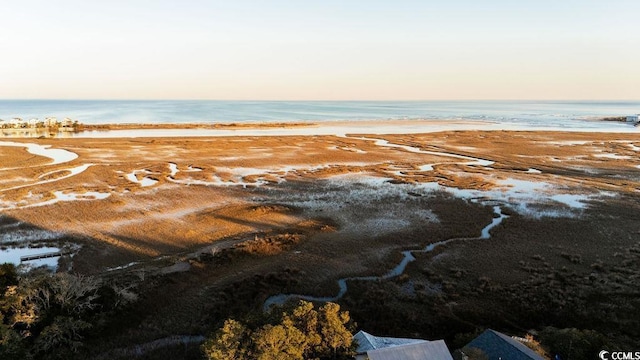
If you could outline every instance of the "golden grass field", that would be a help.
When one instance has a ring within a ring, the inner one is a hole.
[[[0,146],[0,225],[5,233],[35,229],[58,233],[57,243],[72,242],[81,246],[73,258],[60,260],[72,272],[155,279],[139,289],[145,293],[138,319],[123,334],[115,334],[100,346],[145,341],[176,333],[201,333],[222,317],[248,308],[279,292],[329,296],[337,292],[336,279],[347,276],[383,274],[399,260],[399,250],[420,248],[442,239],[475,237],[492,219],[492,206],[498,204],[511,216],[493,231],[490,240],[457,242],[418,257],[401,277],[382,284],[354,284],[343,301],[362,326],[386,332],[399,327],[383,315],[376,322],[367,317],[375,306],[365,299],[378,296],[403,314],[413,311],[410,304],[417,298],[447,295],[447,307],[457,316],[470,316],[460,324],[491,323],[478,308],[500,314],[514,304],[489,305],[492,293],[524,291],[517,286],[532,287],[531,273],[544,278],[562,270],[579,277],[588,276],[597,265],[612,266],[630,258],[630,249],[640,242],[640,138],[635,134],[511,131],[451,131],[425,134],[322,136],[75,139],[17,139],[11,141],[46,145],[78,154],[77,159],[49,166],[50,159],[31,154],[19,146]],[[435,321],[428,326],[407,329],[403,335],[448,336]],[[507,316],[501,325],[526,328],[528,322],[517,325],[517,316]],[[627,267],[636,275],[640,264],[630,260]],[[381,146],[380,139],[394,146]],[[543,282],[535,284],[545,292]]]

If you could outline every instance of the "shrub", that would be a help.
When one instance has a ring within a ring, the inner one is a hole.
[[[604,349],[608,349],[610,345],[608,338],[596,331],[590,330],[584,330],[573,328],[559,329],[552,327],[546,327],[540,334],[541,343],[549,348],[550,353],[559,355],[563,359],[571,358],[574,359],[593,359],[597,358],[600,351]]]

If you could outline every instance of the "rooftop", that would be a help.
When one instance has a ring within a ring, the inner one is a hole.
[[[543,358],[525,345],[514,339],[502,333],[489,329],[488,329],[465,346],[468,348],[476,348],[481,350],[487,355],[489,360],[507,359],[514,360],[543,360]]]
[[[380,349],[402,345],[412,344],[419,343],[427,343],[428,341],[420,339],[401,338],[385,337],[380,337],[374,336],[364,331],[360,331],[354,335],[353,339],[357,341],[358,344],[357,353],[365,353],[370,350]]]

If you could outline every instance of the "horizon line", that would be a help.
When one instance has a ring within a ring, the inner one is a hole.
[[[534,101],[555,102],[593,102],[597,101],[604,102],[640,102],[640,98],[636,99],[629,98],[611,99],[566,99],[532,98],[514,99],[506,98],[502,99],[494,98],[457,99],[453,98],[449,99],[340,99],[263,99],[215,99],[201,98],[185,99],[179,98],[175,99],[169,98],[0,98],[0,101],[142,101],[209,101],[232,102],[433,102],[440,101],[463,102],[489,102],[493,101],[508,102],[530,102]]]

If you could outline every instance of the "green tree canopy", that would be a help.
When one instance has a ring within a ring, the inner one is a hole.
[[[131,301],[135,300],[134,294],[121,288],[115,284],[106,284],[101,278],[63,273],[52,274],[35,271],[18,275],[13,265],[0,265],[0,359],[68,359],[78,355],[82,349],[85,338],[95,328],[93,324],[105,321],[111,312]],[[114,295],[107,299],[100,295],[109,293],[108,289]]]
[[[247,328],[241,323],[232,319],[227,319],[222,328],[219,329],[213,337],[209,339],[203,344],[202,348],[207,358],[214,360],[237,359],[241,359],[245,357],[248,345],[247,340],[249,334]]]
[[[346,359],[351,357],[354,353],[352,346],[352,333],[348,330],[351,323],[348,312],[340,310],[340,305],[332,303],[327,303],[316,310],[311,302],[300,301],[297,306],[290,311],[284,311],[277,316],[255,325],[253,329],[248,329],[243,323],[230,319],[226,320],[223,326],[214,333],[213,337],[205,342],[202,347],[203,351],[208,359],[214,360],[223,359],[295,360],[310,359]]]

